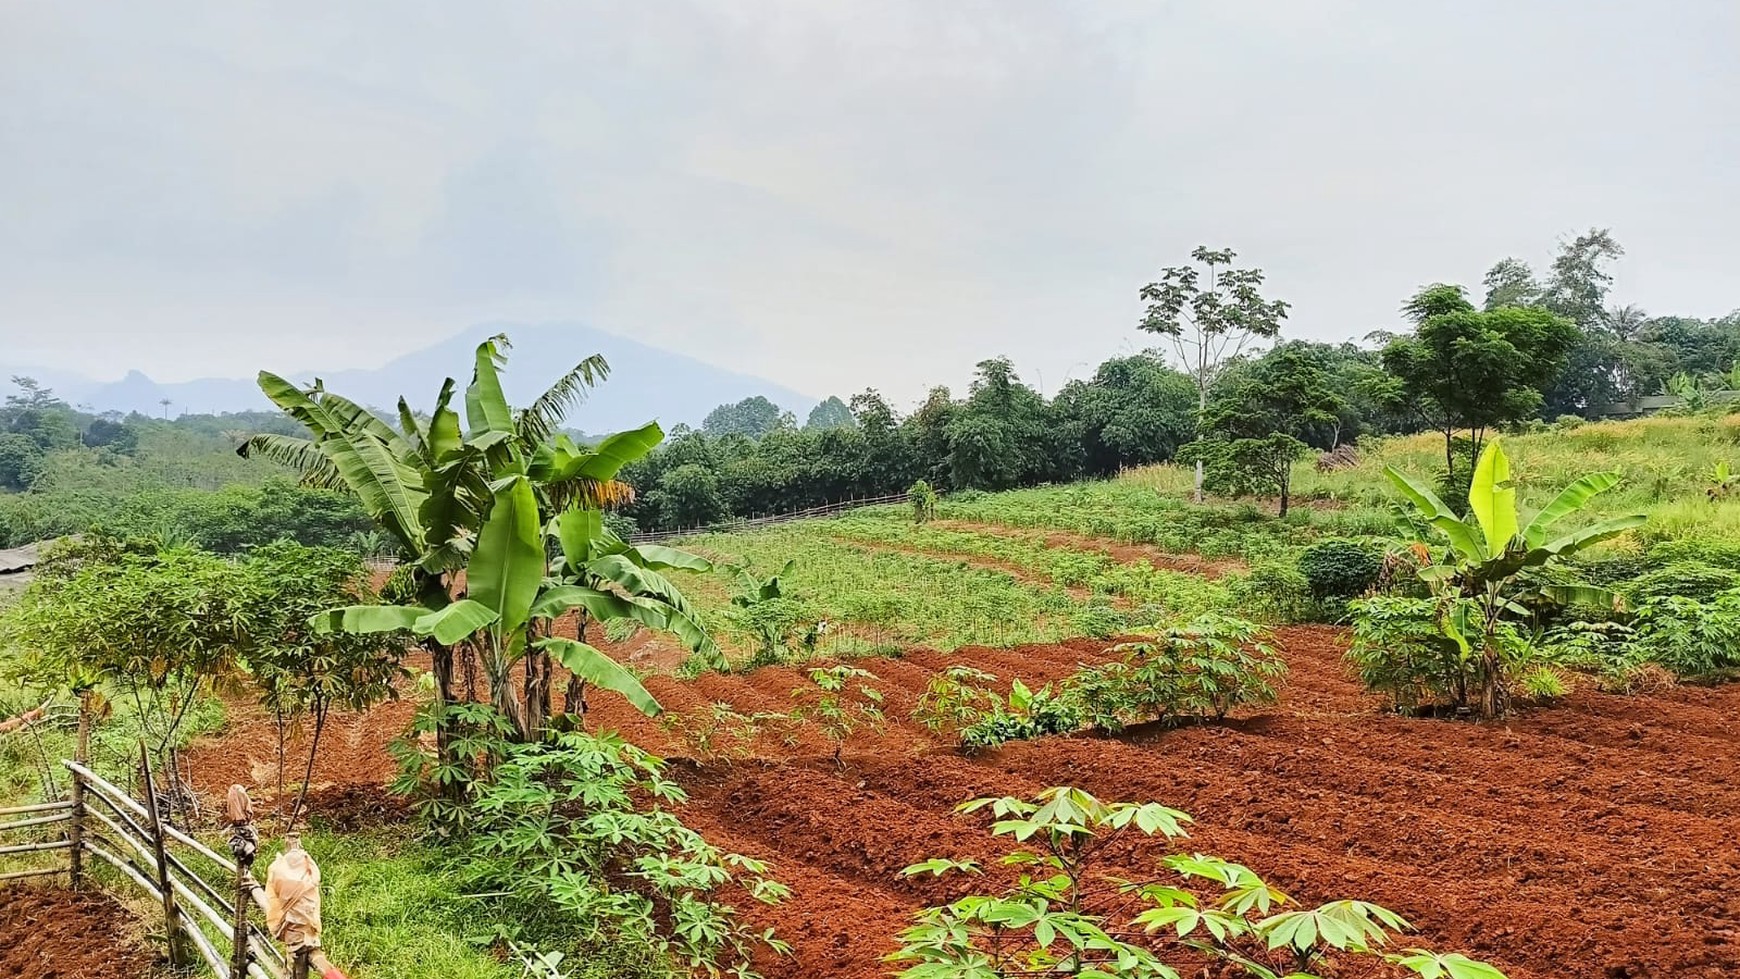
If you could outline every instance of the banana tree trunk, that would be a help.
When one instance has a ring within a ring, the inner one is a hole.
[[[454,760],[452,756],[452,724],[451,709],[455,703],[453,683],[454,648],[431,640],[425,640],[424,645],[431,653],[432,669],[436,682],[437,714],[435,734],[437,758],[443,768],[450,766]],[[456,782],[443,785],[442,792],[450,801],[457,802],[462,799],[462,787]]]

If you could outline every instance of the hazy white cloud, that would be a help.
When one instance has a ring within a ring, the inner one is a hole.
[[[1232,246],[1269,271],[1273,294],[1295,303],[1291,334],[1334,339],[1393,324],[1399,300],[1426,280],[1469,281],[1507,253],[1544,261],[1557,236],[1607,224],[1631,252],[1619,270],[1618,297],[1656,311],[1712,315],[1736,307],[1740,72],[1731,56],[1740,10],[1724,0],[1664,4],[1291,2],[1149,3],[929,0],[478,4],[67,4],[22,0],[7,5],[0,42],[0,360],[114,373],[136,366],[161,379],[375,363],[481,320],[577,318],[819,395],[877,385],[906,400],[931,383],[962,384],[975,360],[1005,352],[1048,389],[1114,351],[1138,345],[1136,287],[1200,242]]]

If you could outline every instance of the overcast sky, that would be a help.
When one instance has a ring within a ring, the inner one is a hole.
[[[1270,295],[1294,303],[1288,335],[1335,340],[1395,325],[1397,304],[1424,281],[1477,282],[1489,264],[1510,253],[1544,264],[1558,238],[1602,224],[1627,248],[1615,297],[1663,314],[1718,315],[1740,305],[1740,8],[1733,0],[1437,2],[1302,0],[1122,3],[922,0],[546,3],[127,3],[0,0],[0,363],[74,367],[102,377],[139,367],[158,379],[372,365],[487,319],[575,319],[820,395],[876,386],[906,402],[932,383],[964,384],[974,362],[1002,352],[1049,391],[1113,353],[1143,346],[1136,289],[1199,243],[1232,247],[1269,273]]]

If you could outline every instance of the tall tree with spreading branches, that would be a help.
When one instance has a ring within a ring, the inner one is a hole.
[[[1234,267],[1235,251],[1198,246],[1190,255],[1203,269],[1188,265],[1164,268],[1159,279],[1142,287],[1139,296],[1148,306],[1138,328],[1148,332],[1167,336],[1197,387],[1199,413],[1206,411],[1210,389],[1227,364],[1239,356],[1251,344],[1277,336],[1290,304],[1283,301],[1265,299],[1260,290],[1265,278],[1262,269]],[[1200,459],[1196,467],[1195,498],[1201,502],[1204,472]]]

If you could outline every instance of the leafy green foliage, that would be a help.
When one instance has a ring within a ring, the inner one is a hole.
[[[912,713],[913,719],[933,733],[955,736],[976,724],[985,714],[998,706],[999,698],[988,686],[996,680],[996,675],[970,667],[957,665],[949,667],[931,676],[924,691],[917,700]]]
[[[1705,601],[1687,597],[1667,596],[1643,601],[1636,610],[1635,621],[1637,647],[1642,658],[1657,663],[1683,678],[1718,679],[1731,676],[1740,670],[1740,589],[1720,593]]]
[[[1015,679],[1006,704],[999,699],[993,698],[990,708],[974,722],[959,731],[960,744],[965,751],[974,751],[997,746],[1006,742],[1074,732],[1083,726],[1083,713],[1077,699],[1070,693],[1047,684],[1036,690],[1029,689],[1020,679]]]
[[[490,783],[477,787],[466,874],[473,888],[524,924],[531,935],[573,935],[584,945],[620,944],[650,948],[674,970],[754,977],[750,958],[757,947],[786,950],[771,932],[757,933],[748,928],[725,897],[731,893],[774,904],[788,894],[759,860],[719,850],[683,824],[670,807],[684,801],[682,789],[664,776],[662,762],[617,738],[570,732],[557,735],[552,744],[508,745]]]
[[[1103,666],[1082,668],[1069,682],[1070,694],[1078,699],[1089,724],[1103,731],[1116,732],[1130,725],[1149,721],[1220,720],[1236,706],[1274,704],[1286,665],[1257,624],[1226,616],[1206,615],[1181,625],[1151,631],[1146,639],[1112,647],[1123,659]]]
[[[796,705],[788,712],[792,719],[811,723],[834,745],[833,758],[838,767],[844,767],[843,752],[845,742],[854,732],[867,728],[878,731],[884,722],[882,693],[871,685],[878,678],[868,671],[847,665],[812,668],[808,673],[808,685],[795,688],[791,695]]]
[[[1723,592],[1740,587],[1740,572],[1698,561],[1677,561],[1645,573],[1626,583],[1623,590],[1633,602],[1642,603],[1676,596],[1705,602]]]
[[[1517,660],[1510,621],[1531,615],[1523,601],[1538,597],[1563,604],[1615,604],[1611,594],[1591,586],[1539,582],[1532,576],[1551,571],[1565,558],[1644,524],[1641,513],[1612,518],[1571,533],[1561,533],[1556,526],[1620,481],[1617,473],[1595,473],[1578,478],[1560,492],[1525,525],[1521,523],[1509,460],[1496,439],[1482,453],[1469,488],[1467,517],[1456,515],[1428,488],[1391,467],[1385,473],[1422,519],[1450,543],[1447,561],[1422,567],[1417,576],[1431,588],[1436,605],[1414,630],[1422,642],[1398,648],[1396,670],[1387,670],[1372,660],[1385,654],[1373,640],[1381,630],[1399,626],[1394,621],[1366,630],[1367,637],[1352,655],[1364,675],[1379,678],[1392,693],[1407,694],[1401,678],[1409,674],[1424,675],[1424,686],[1414,689],[1449,696],[1459,713],[1473,707],[1483,717],[1499,717],[1508,709],[1509,681]],[[1455,646],[1454,654],[1419,656],[1420,651],[1440,640],[1424,638],[1434,632]],[[1417,666],[1433,662],[1455,665],[1421,674]],[[1367,604],[1363,611],[1385,608]]]
[[[1461,979],[1503,979],[1500,970],[1455,953],[1442,955],[1418,948],[1392,954],[1385,949],[1394,935],[1412,927],[1399,914],[1365,901],[1337,900],[1306,908],[1244,866],[1202,853],[1172,852],[1158,859],[1167,877],[1132,882],[1107,875],[1101,864],[1119,847],[1142,846],[1142,838],[1183,839],[1192,817],[1159,804],[1107,803],[1079,788],[1056,787],[1028,800],[1012,797],[978,799],[961,805],[960,812],[991,811],[991,832],[1017,845],[1001,862],[1021,869],[1015,884],[1000,894],[974,894],[918,912],[889,961],[901,966],[900,979],[1000,979],[1054,973],[1106,979],[1180,979],[1181,973],[1168,960],[1206,958],[1260,979],[1307,979],[1312,974],[1339,974],[1360,957],[1377,958],[1422,976]],[[906,867],[904,876],[978,873],[974,862],[937,858]]]
[[[1341,538],[1332,538],[1308,546],[1299,554],[1298,567],[1306,578],[1312,597],[1320,601],[1343,600],[1361,596],[1375,584],[1382,567],[1382,552],[1363,542]]]

